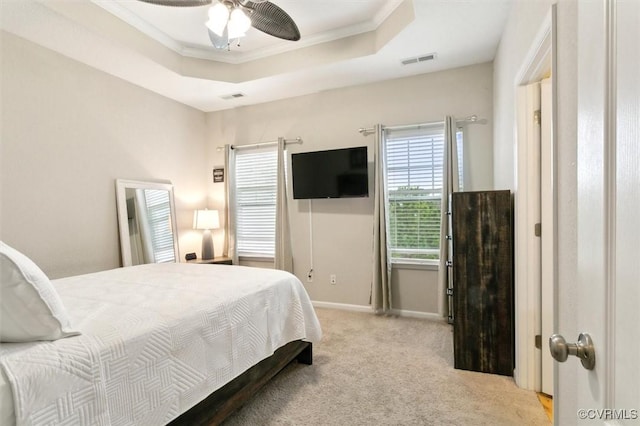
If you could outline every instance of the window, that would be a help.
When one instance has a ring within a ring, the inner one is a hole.
[[[444,125],[431,126],[423,126],[409,130],[385,129],[387,216],[388,224],[387,229],[389,240],[391,262],[434,263],[439,260],[441,202],[444,147]],[[463,178],[463,151],[462,147],[463,135],[460,129],[456,135],[457,141],[459,172],[459,180],[462,186]]]
[[[153,247],[153,251],[156,263],[171,262],[175,261],[174,245],[171,218],[171,209],[168,191],[164,190],[145,189],[143,193],[147,211],[147,215],[151,232],[151,239]]]
[[[277,150],[273,148],[241,150],[236,151],[235,175],[236,189],[236,243],[239,256],[252,257],[273,257],[275,250],[275,225],[277,181]]]

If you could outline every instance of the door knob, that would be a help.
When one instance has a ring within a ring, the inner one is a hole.
[[[564,337],[558,334],[553,334],[549,339],[549,345],[551,354],[554,359],[560,362],[565,362],[570,354],[580,358],[582,364],[585,369],[592,370],[595,366],[595,351],[592,339],[587,333],[581,333],[578,338],[578,342],[574,344],[571,343],[567,343]]]

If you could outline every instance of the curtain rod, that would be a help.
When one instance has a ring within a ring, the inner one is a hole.
[[[440,125],[444,124],[444,121],[433,121],[435,122],[430,122],[408,125],[388,126],[384,126],[385,129],[398,130],[416,128],[423,126],[427,126]],[[456,120],[456,124],[469,123],[473,123],[484,124],[488,123],[486,119],[478,119],[477,115],[473,115],[463,118],[465,119]],[[364,136],[368,136],[374,132],[374,127],[368,128],[361,128],[357,130]]]
[[[239,149],[237,150],[246,149],[253,149],[262,147],[266,146],[275,145],[278,143],[278,139],[274,141],[269,141],[252,144],[242,145],[231,145],[231,149]],[[285,145],[292,144],[302,144],[303,142],[302,137],[298,137],[294,139],[284,139]],[[219,151],[225,148],[223,146],[218,146],[216,149]]]

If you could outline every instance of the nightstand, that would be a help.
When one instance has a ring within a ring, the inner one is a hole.
[[[215,264],[232,265],[232,259],[228,257],[215,257],[214,259],[204,260],[200,259],[196,259],[187,261],[187,263],[194,264]]]

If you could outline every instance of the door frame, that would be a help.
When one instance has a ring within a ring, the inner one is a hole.
[[[540,221],[542,230],[540,245],[541,268],[540,273],[540,295],[541,309],[540,313],[541,347],[540,359],[541,371],[541,392],[552,396],[555,395],[554,386],[554,361],[546,343],[548,338],[554,333],[555,327],[554,319],[555,305],[556,261],[557,251],[556,247],[557,235],[557,209],[555,185],[556,177],[555,170],[556,156],[552,146],[554,132],[552,128],[555,124],[553,106],[553,87],[554,75],[549,78],[543,79],[540,83],[541,113],[540,146]]]
[[[540,175],[531,176],[530,145],[531,132],[527,132],[527,117],[522,112],[522,106],[518,94],[515,103],[518,109],[516,126],[515,177],[516,187],[514,197],[514,255],[515,343],[515,360],[514,379],[520,388],[539,391],[541,386],[541,353],[534,346],[536,335],[540,333],[541,295],[540,274],[540,254],[530,249],[540,243],[529,220],[537,214],[539,219],[540,193],[530,181],[540,179]],[[514,81],[515,93],[519,94],[522,87],[541,80],[550,74],[555,75],[556,56],[556,5],[553,4],[537,33]],[[552,171],[551,188],[553,227],[552,233],[556,236],[557,222],[557,210],[556,117],[556,91],[557,78],[552,78],[552,134],[551,147],[553,160],[551,167]],[[557,262],[554,257],[553,272],[554,279],[553,288],[556,293],[557,271]],[[543,335],[542,342],[542,350],[546,350],[546,342]],[[557,243],[554,239],[554,251]]]

